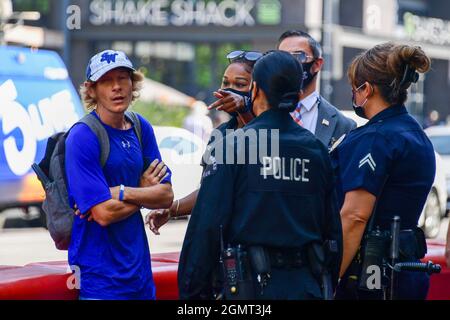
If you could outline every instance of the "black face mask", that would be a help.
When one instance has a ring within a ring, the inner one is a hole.
[[[302,63],[303,73],[303,82],[302,89],[305,88],[311,83],[318,73],[317,71],[315,74],[312,74],[311,72],[311,68],[315,61],[314,59],[313,61],[306,63]]]
[[[247,99],[251,99],[251,90],[247,92],[248,91],[241,91],[230,88],[225,88],[221,90],[234,93],[243,97],[244,97],[245,101],[245,103]],[[229,113],[231,117],[236,117],[238,116],[238,112],[233,112]]]
[[[356,115],[364,119],[368,119],[362,106],[357,106],[353,105],[353,109]]]
[[[356,98],[355,93],[365,85],[365,83],[364,83],[354,91],[352,95],[352,106],[354,111],[356,115],[364,119],[368,119],[365,113],[364,107],[368,100],[366,97],[365,101],[361,104],[363,105],[358,105],[356,102]]]

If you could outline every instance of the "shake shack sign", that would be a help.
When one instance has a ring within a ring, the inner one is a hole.
[[[213,25],[226,27],[264,25],[277,25],[281,23],[281,3],[277,0],[234,0],[212,1],[178,0],[171,1],[167,0],[130,0],[126,1],[116,0],[94,0],[90,2],[89,13],[89,19],[91,24],[98,26],[110,25],[163,26],[209,26]]]

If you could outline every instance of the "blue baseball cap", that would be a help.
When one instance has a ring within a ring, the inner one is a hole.
[[[103,75],[112,70],[118,68],[123,67],[135,71],[132,63],[129,59],[124,52],[120,51],[109,50],[105,50],[97,54],[91,58],[88,64],[86,72],[86,79],[95,82],[99,80]]]

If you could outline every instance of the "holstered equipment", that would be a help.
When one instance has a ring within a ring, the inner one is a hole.
[[[230,246],[221,252],[221,262],[223,267],[224,281],[224,298],[227,300],[250,300],[255,299],[255,296],[251,271],[250,265],[247,252],[239,245],[235,247]]]
[[[324,300],[332,300],[334,295],[333,294],[333,287],[331,273],[332,264],[334,259],[338,252],[338,246],[337,241],[333,240],[327,240],[322,244],[317,242],[310,244],[307,248],[309,265],[312,272],[315,277],[320,281]]]

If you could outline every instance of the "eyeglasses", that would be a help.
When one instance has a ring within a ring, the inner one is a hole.
[[[360,86],[355,89],[352,88],[352,98],[354,101],[356,93],[364,87],[367,83],[368,82],[364,82],[364,83],[360,85]],[[372,84],[369,83],[370,88],[371,88],[373,94],[374,90]]]
[[[352,88],[352,94],[354,95],[367,84],[366,83],[365,81],[364,83],[360,85],[360,86],[355,89]]]
[[[291,53],[300,63],[306,63],[308,59],[314,59],[314,57],[312,56],[307,55],[304,51],[298,51]]]
[[[251,62],[255,62],[256,61],[263,56],[263,54],[259,52],[254,51],[250,51],[236,50],[238,51],[233,51],[229,53],[226,57],[229,61],[231,63],[239,59],[244,59]]]

